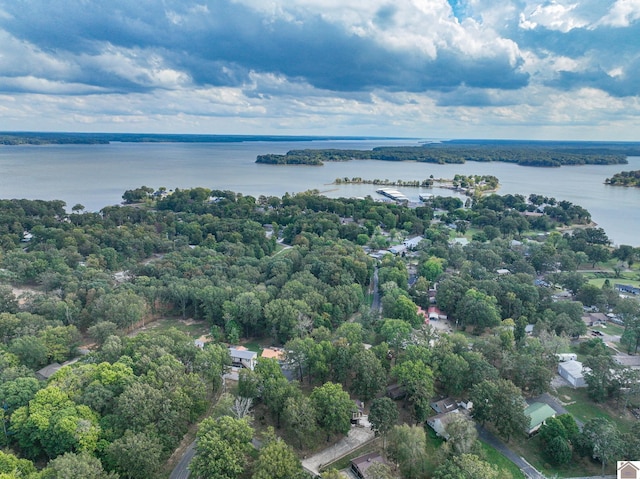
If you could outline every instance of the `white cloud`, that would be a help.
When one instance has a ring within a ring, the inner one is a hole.
[[[175,70],[164,65],[164,61],[161,56],[152,52],[142,50],[121,48],[108,45],[100,54],[93,56],[83,55],[81,61],[86,66],[93,66],[105,72],[113,73],[122,78],[145,87],[162,88],[176,88],[188,84],[190,80],[188,74]]]
[[[566,33],[576,28],[581,28],[587,26],[589,22],[580,16],[577,11],[578,3],[571,3],[553,1],[540,4],[529,6],[525,12],[521,12],[520,17],[520,27],[526,29],[533,29],[540,26],[550,30],[554,30]]]
[[[640,19],[640,0],[617,0],[605,16],[601,20],[599,24],[616,27],[628,27],[633,22]]]

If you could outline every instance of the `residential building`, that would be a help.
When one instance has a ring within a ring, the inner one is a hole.
[[[455,410],[448,412],[438,414],[427,419],[427,424],[435,431],[437,435],[448,441],[449,436],[446,431],[447,425],[454,419],[456,414],[459,414],[459,410],[455,408]]]
[[[530,420],[527,432],[530,435],[534,433],[544,424],[546,420],[556,415],[556,411],[547,404],[536,402],[530,405],[525,409],[524,413]]]
[[[386,460],[377,453],[373,452],[368,454],[355,458],[351,460],[351,472],[360,479],[368,479],[372,476],[366,471],[374,464],[379,463],[386,464]]]
[[[230,347],[229,350],[233,367],[244,368],[254,370],[257,360],[257,353],[252,351],[247,350],[246,348],[242,349]]]

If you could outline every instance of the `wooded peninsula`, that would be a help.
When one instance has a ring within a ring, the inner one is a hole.
[[[524,166],[553,167],[593,164],[599,165],[627,163],[626,157],[640,155],[640,143],[565,142],[535,141],[497,141],[452,140],[434,143],[426,143],[420,146],[378,147],[368,150],[317,149],[292,150],[284,155],[276,154],[259,155],[255,163],[282,165],[314,165],[319,166],[328,161],[374,160],[389,161],[412,161],[441,164],[461,164],[468,161],[487,162],[494,161],[512,163]]]
[[[605,180],[605,184],[613,186],[638,187],[640,187],[640,170],[635,170],[633,171],[625,171],[618,173],[614,174],[614,176]]]

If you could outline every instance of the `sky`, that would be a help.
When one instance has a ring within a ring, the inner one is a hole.
[[[0,0],[0,131],[154,132],[158,133],[398,136],[402,137],[609,140],[640,141],[640,0],[40,0]]]

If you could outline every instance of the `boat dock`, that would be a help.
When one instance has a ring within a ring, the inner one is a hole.
[[[395,189],[387,188],[382,188],[377,190],[376,189],[376,193],[380,194],[398,202],[409,202],[409,198]]]

